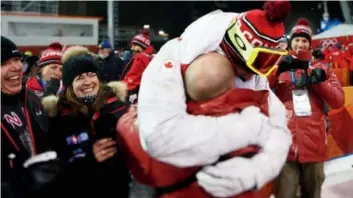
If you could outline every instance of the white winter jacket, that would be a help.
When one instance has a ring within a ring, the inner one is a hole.
[[[220,117],[196,116],[187,114],[186,109],[186,98],[181,70],[181,64],[189,64],[199,55],[220,50],[219,46],[228,26],[237,14],[215,11],[202,17],[187,27],[185,31],[181,36],[182,39],[174,39],[165,44],[150,63],[144,73],[142,79],[139,94],[138,114],[139,116],[138,121],[141,141],[146,151],[151,155],[161,161],[182,167],[210,164],[218,160],[220,156],[231,151],[248,146],[247,136],[252,133],[247,133],[248,130],[259,130],[262,126],[254,124],[254,115],[235,113]],[[276,124],[286,129],[285,109],[283,105],[275,95],[271,91],[269,99],[270,105],[269,112]],[[254,76],[251,80],[244,82],[239,79],[235,80],[235,87],[247,88],[255,90],[269,89],[268,83],[266,78],[258,76]],[[232,134],[231,138],[228,134]]]

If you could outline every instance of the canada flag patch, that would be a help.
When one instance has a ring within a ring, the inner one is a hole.
[[[176,67],[175,66],[175,62],[169,59],[165,60],[163,63],[163,67],[168,69]]]

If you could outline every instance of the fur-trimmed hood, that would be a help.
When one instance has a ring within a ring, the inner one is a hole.
[[[126,101],[127,96],[128,92],[127,85],[121,81],[113,81],[103,85],[107,88],[120,100],[124,102]],[[57,115],[58,110],[59,102],[61,99],[62,98],[56,95],[48,95],[50,96],[43,97],[41,101],[44,109],[48,114],[51,117],[53,117]],[[100,90],[100,92],[105,90],[107,89],[102,89],[104,90]]]

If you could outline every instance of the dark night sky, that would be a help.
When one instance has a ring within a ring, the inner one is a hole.
[[[143,26],[143,24],[149,24],[152,28],[161,29],[170,34],[171,38],[180,35],[187,25],[192,22],[192,7],[199,11],[197,14],[202,15],[216,9],[213,1],[197,1],[195,2],[185,1],[119,1],[120,10],[119,17],[119,21],[121,25],[126,25]],[[291,28],[299,17],[304,17],[311,22],[313,31],[318,30],[323,11],[318,9],[318,1],[291,1],[292,9],[291,14],[286,21],[287,31]],[[264,1],[232,1],[228,3],[228,8],[222,10],[226,11],[239,12],[262,7]],[[107,7],[106,2],[99,1],[101,2],[88,2],[89,15],[102,16],[106,19],[107,15],[106,11]],[[328,5],[331,18],[335,18],[337,17],[343,21],[340,5],[338,1],[329,1]],[[107,21],[104,19],[103,23]]]

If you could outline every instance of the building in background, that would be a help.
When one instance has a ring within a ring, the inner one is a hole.
[[[56,15],[59,15],[59,1],[1,1],[1,11],[14,12],[24,13],[22,12],[30,13],[36,13]]]
[[[97,31],[92,29],[95,25],[84,26],[85,22],[80,23],[79,19],[74,20],[72,25],[69,28],[68,24],[63,27],[63,20],[61,24],[57,23],[55,18],[51,18],[54,23],[44,25],[44,21],[40,21],[32,26],[28,24],[13,23],[13,20],[2,25],[5,35],[18,34],[23,37],[20,43],[21,43],[26,35],[29,36],[35,31],[34,29],[45,31],[38,35],[45,36],[54,36],[48,40],[52,40],[55,37],[62,37],[57,40],[62,40],[66,44],[63,35],[80,36],[79,40],[88,36],[94,37],[95,45],[98,45],[101,40],[106,39],[112,40],[108,37],[107,24],[107,19],[100,18],[99,14],[103,11],[96,8],[107,9],[107,2],[105,1],[90,2],[84,1],[1,1],[1,6],[2,16],[8,19],[5,15],[12,14],[17,14],[16,20],[20,20],[22,19],[17,17],[21,15],[24,17],[28,14],[39,16],[40,15],[46,15],[62,17],[60,16],[77,16],[84,20],[84,18],[89,19],[99,19],[99,23],[97,29],[98,36],[92,35]],[[141,26],[120,26],[119,21],[119,2],[115,1],[113,14],[114,24],[114,45],[117,49],[124,48],[128,48],[130,40],[140,32],[144,28]],[[164,44],[169,39],[167,34],[159,34],[159,30],[155,30],[152,26],[149,30],[152,44],[158,48]],[[29,26],[29,30],[28,34],[23,31],[15,31],[16,29],[25,30],[23,29]],[[81,42],[74,43],[75,38],[66,45],[81,44],[83,43]],[[36,39],[31,39],[31,46],[33,46],[33,42],[36,42]],[[46,41],[38,41],[41,45],[49,39],[44,39]],[[56,30],[53,34],[49,31],[53,31],[54,27]],[[92,45],[91,41],[85,45]],[[51,35],[43,35],[45,32]],[[81,27],[82,32],[78,32]],[[105,7],[101,5],[105,3]],[[16,37],[14,41],[16,42]]]
[[[60,42],[61,44],[69,46],[74,45],[82,45],[88,47],[93,51],[97,51],[97,44],[99,40],[99,22],[102,18],[98,17],[74,16],[65,16],[60,13],[60,1],[1,1],[1,34],[7,37],[16,43],[21,51],[32,51],[32,53],[37,55],[51,43],[54,42]]]
[[[117,1],[113,1],[113,15],[114,37],[114,45],[116,49],[124,48],[128,48],[131,39],[139,33],[143,28],[143,26],[121,26],[120,21],[119,10],[121,2]],[[59,10],[60,15],[68,15],[91,16],[99,16],[101,10],[98,11],[97,8],[102,9],[106,9],[105,12],[109,11],[108,10],[106,1],[91,2],[79,1],[60,1]],[[157,46],[157,48],[165,43],[169,38],[167,34],[159,34],[159,30],[155,30],[153,27],[149,28],[152,45]],[[99,35],[98,39],[101,41],[106,39],[111,40],[108,35],[108,19],[106,18],[101,20],[99,26]]]

